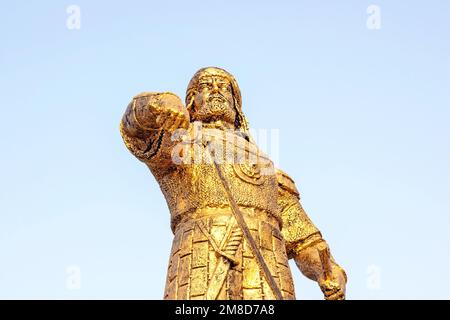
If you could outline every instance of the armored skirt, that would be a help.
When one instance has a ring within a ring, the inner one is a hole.
[[[225,299],[230,300],[275,299],[273,292],[264,277],[250,248],[229,208],[209,208],[195,212],[195,216],[179,223],[176,228],[170,258],[165,290],[164,299]],[[285,243],[280,231],[278,221],[262,211],[249,208],[241,208],[246,222],[255,241],[270,271],[282,293],[284,299],[295,299],[294,288],[285,247]]]

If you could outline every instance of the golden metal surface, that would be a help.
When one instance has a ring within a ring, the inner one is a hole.
[[[175,94],[168,92],[161,93],[151,92],[142,93],[134,97],[127,108],[121,122],[120,129],[125,145],[138,159],[146,164],[158,182],[165,197],[171,214],[171,227],[174,234],[166,281],[164,299],[276,299],[295,299],[294,286],[288,260],[292,258],[303,274],[318,283],[326,299],[344,299],[347,278],[344,271],[334,260],[322,235],[307,216],[300,203],[300,197],[294,182],[287,174],[275,168],[270,160],[253,141],[248,132],[248,123],[243,113],[240,90],[234,77],[223,69],[211,67],[199,70],[189,83],[186,95],[186,108]]]

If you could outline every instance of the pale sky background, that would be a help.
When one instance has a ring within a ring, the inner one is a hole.
[[[363,1],[126,1],[3,1],[0,6],[0,96],[1,100],[0,219],[0,298],[90,298],[160,299],[163,292],[172,237],[166,203],[151,173],[126,150],[119,133],[119,121],[131,97],[142,91],[172,91],[183,98],[187,82],[198,68],[211,65],[223,67],[236,76],[242,90],[244,111],[253,128],[280,129],[280,166],[296,180],[306,210],[327,239],[338,262],[348,271],[348,299],[377,299],[450,298],[450,40],[450,1]],[[292,263],[298,299],[320,299],[322,295],[316,284],[304,278]],[[381,8],[381,30],[367,29],[367,9],[373,3]],[[67,7],[73,3],[81,8],[81,29],[67,29]],[[80,271],[80,288],[69,286],[71,266]]]

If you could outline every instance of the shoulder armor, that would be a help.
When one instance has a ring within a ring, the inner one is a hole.
[[[278,185],[281,188],[296,196],[297,197],[299,197],[299,193],[296,187],[294,182],[291,177],[281,170],[277,168],[276,173]]]

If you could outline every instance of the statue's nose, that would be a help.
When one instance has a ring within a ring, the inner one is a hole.
[[[213,79],[212,88],[212,92],[218,92],[219,90],[219,86],[218,86],[216,81],[214,80]]]

